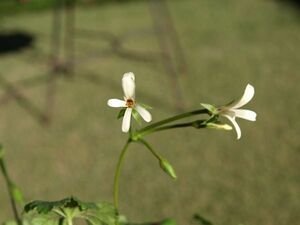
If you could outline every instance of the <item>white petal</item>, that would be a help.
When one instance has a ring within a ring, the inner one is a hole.
[[[152,116],[151,115],[145,108],[141,106],[136,104],[135,108],[136,110],[146,122],[150,122],[152,120]]]
[[[256,113],[254,111],[243,109],[233,109],[234,113],[235,111],[235,116],[240,118],[252,121],[256,121]]]
[[[235,117],[235,109],[223,109],[225,110],[221,109],[220,114],[222,115],[226,115],[232,117],[232,118]]]
[[[135,97],[135,78],[133,73],[131,72],[124,74],[122,80],[122,85],[125,97],[128,99],[131,99]]]
[[[229,119],[232,124],[234,125],[237,135],[237,139],[240,139],[241,137],[241,130],[238,124],[233,117],[227,115],[223,115],[228,119]]]
[[[107,103],[109,105],[107,106],[114,107],[126,107],[126,102],[122,100],[116,99],[109,99]]]
[[[122,123],[122,131],[126,133],[128,132],[130,128],[130,124],[131,118],[132,108],[127,108],[124,115]]]
[[[233,108],[239,108],[247,104],[253,97],[255,93],[254,87],[252,85],[248,84],[245,89],[244,93],[240,100],[238,102],[234,103],[230,106],[228,107]]]

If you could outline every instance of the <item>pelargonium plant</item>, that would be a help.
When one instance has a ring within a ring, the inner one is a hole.
[[[168,118],[152,123],[139,129],[132,127],[132,118],[141,124],[143,120],[147,122],[152,122],[152,116],[149,111],[151,107],[137,102],[135,92],[135,77],[133,73],[131,72],[124,74],[122,80],[122,86],[124,94],[124,100],[114,98],[107,101],[108,106],[121,109],[118,114],[118,118],[123,118],[121,129],[123,133],[128,133],[128,137],[123,147],[118,160],[114,178],[113,196],[114,200],[113,204],[105,203],[84,202],[74,197],[70,197],[57,201],[50,202],[44,201],[33,201],[25,205],[23,211],[22,216],[20,216],[17,209],[17,205],[23,205],[24,200],[20,189],[13,183],[8,174],[4,160],[4,154],[1,146],[0,151],[0,167],[5,179],[15,219],[13,221],[5,222],[4,225],[73,225],[75,220],[80,220],[84,221],[89,225],[134,225],[125,218],[120,212],[119,205],[119,179],[121,172],[123,162],[128,149],[132,143],[139,143],[145,146],[145,149],[149,150],[157,161],[162,170],[173,179],[178,178],[173,167],[166,158],[156,151],[145,138],[153,133],[178,128],[191,128],[202,129],[207,128],[228,131],[233,130],[230,125],[219,120],[223,117],[227,118],[233,125],[237,134],[237,139],[241,139],[241,130],[235,118],[240,118],[252,121],[256,121],[256,112],[249,110],[240,108],[247,104],[254,96],[255,91],[253,86],[248,84],[241,98],[237,101],[233,101],[223,106],[216,106],[205,103],[201,103],[202,108],[172,116]],[[143,225],[176,225],[175,220],[167,219],[157,223],[146,223]],[[212,224],[197,214],[195,217],[201,224]]]

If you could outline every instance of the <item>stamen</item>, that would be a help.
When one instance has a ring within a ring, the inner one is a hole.
[[[133,107],[135,103],[133,99],[127,99],[126,102],[126,106],[130,108],[132,108]]]

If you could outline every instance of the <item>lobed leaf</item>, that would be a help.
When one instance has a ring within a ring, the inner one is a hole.
[[[25,215],[28,220],[30,225],[64,225],[68,221],[78,218],[84,220],[87,224],[94,225],[115,225],[116,217],[116,210],[111,204],[107,203],[93,203],[80,201],[79,199],[72,197],[66,198],[59,201],[54,201],[50,202],[46,201],[34,201],[26,205],[24,209]]]

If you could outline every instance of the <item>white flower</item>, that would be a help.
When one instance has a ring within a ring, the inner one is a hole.
[[[143,107],[135,102],[135,77],[133,73],[129,72],[124,74],[122,80],[122,84],[124,95],[124,100],[116,99],[109,99],[107,103],[109,107],[122,107],[126,108],[122,123],[122,131],[124,132],[128,132],[130,128],[131,115],[133,110],[136,110],[146,122],[151,122],[152,118],[151,114]]]
[[[218,113],[223,116],[230,120],[233,125],[234,125],[237,135],[237,139],[240,139],[241,135],[241,130],[238,124],[235,119],[236,117],[252,121],[256,121],[256,114],[254,111],[243,109],[238,109],[241,107],[245,105],[253,98],[255,91],[253,86],[249,84],[248,84],[245,89],[244,93],[240,100],[232,103],[226,106],[221,106],[223,107],[218,108]]]

